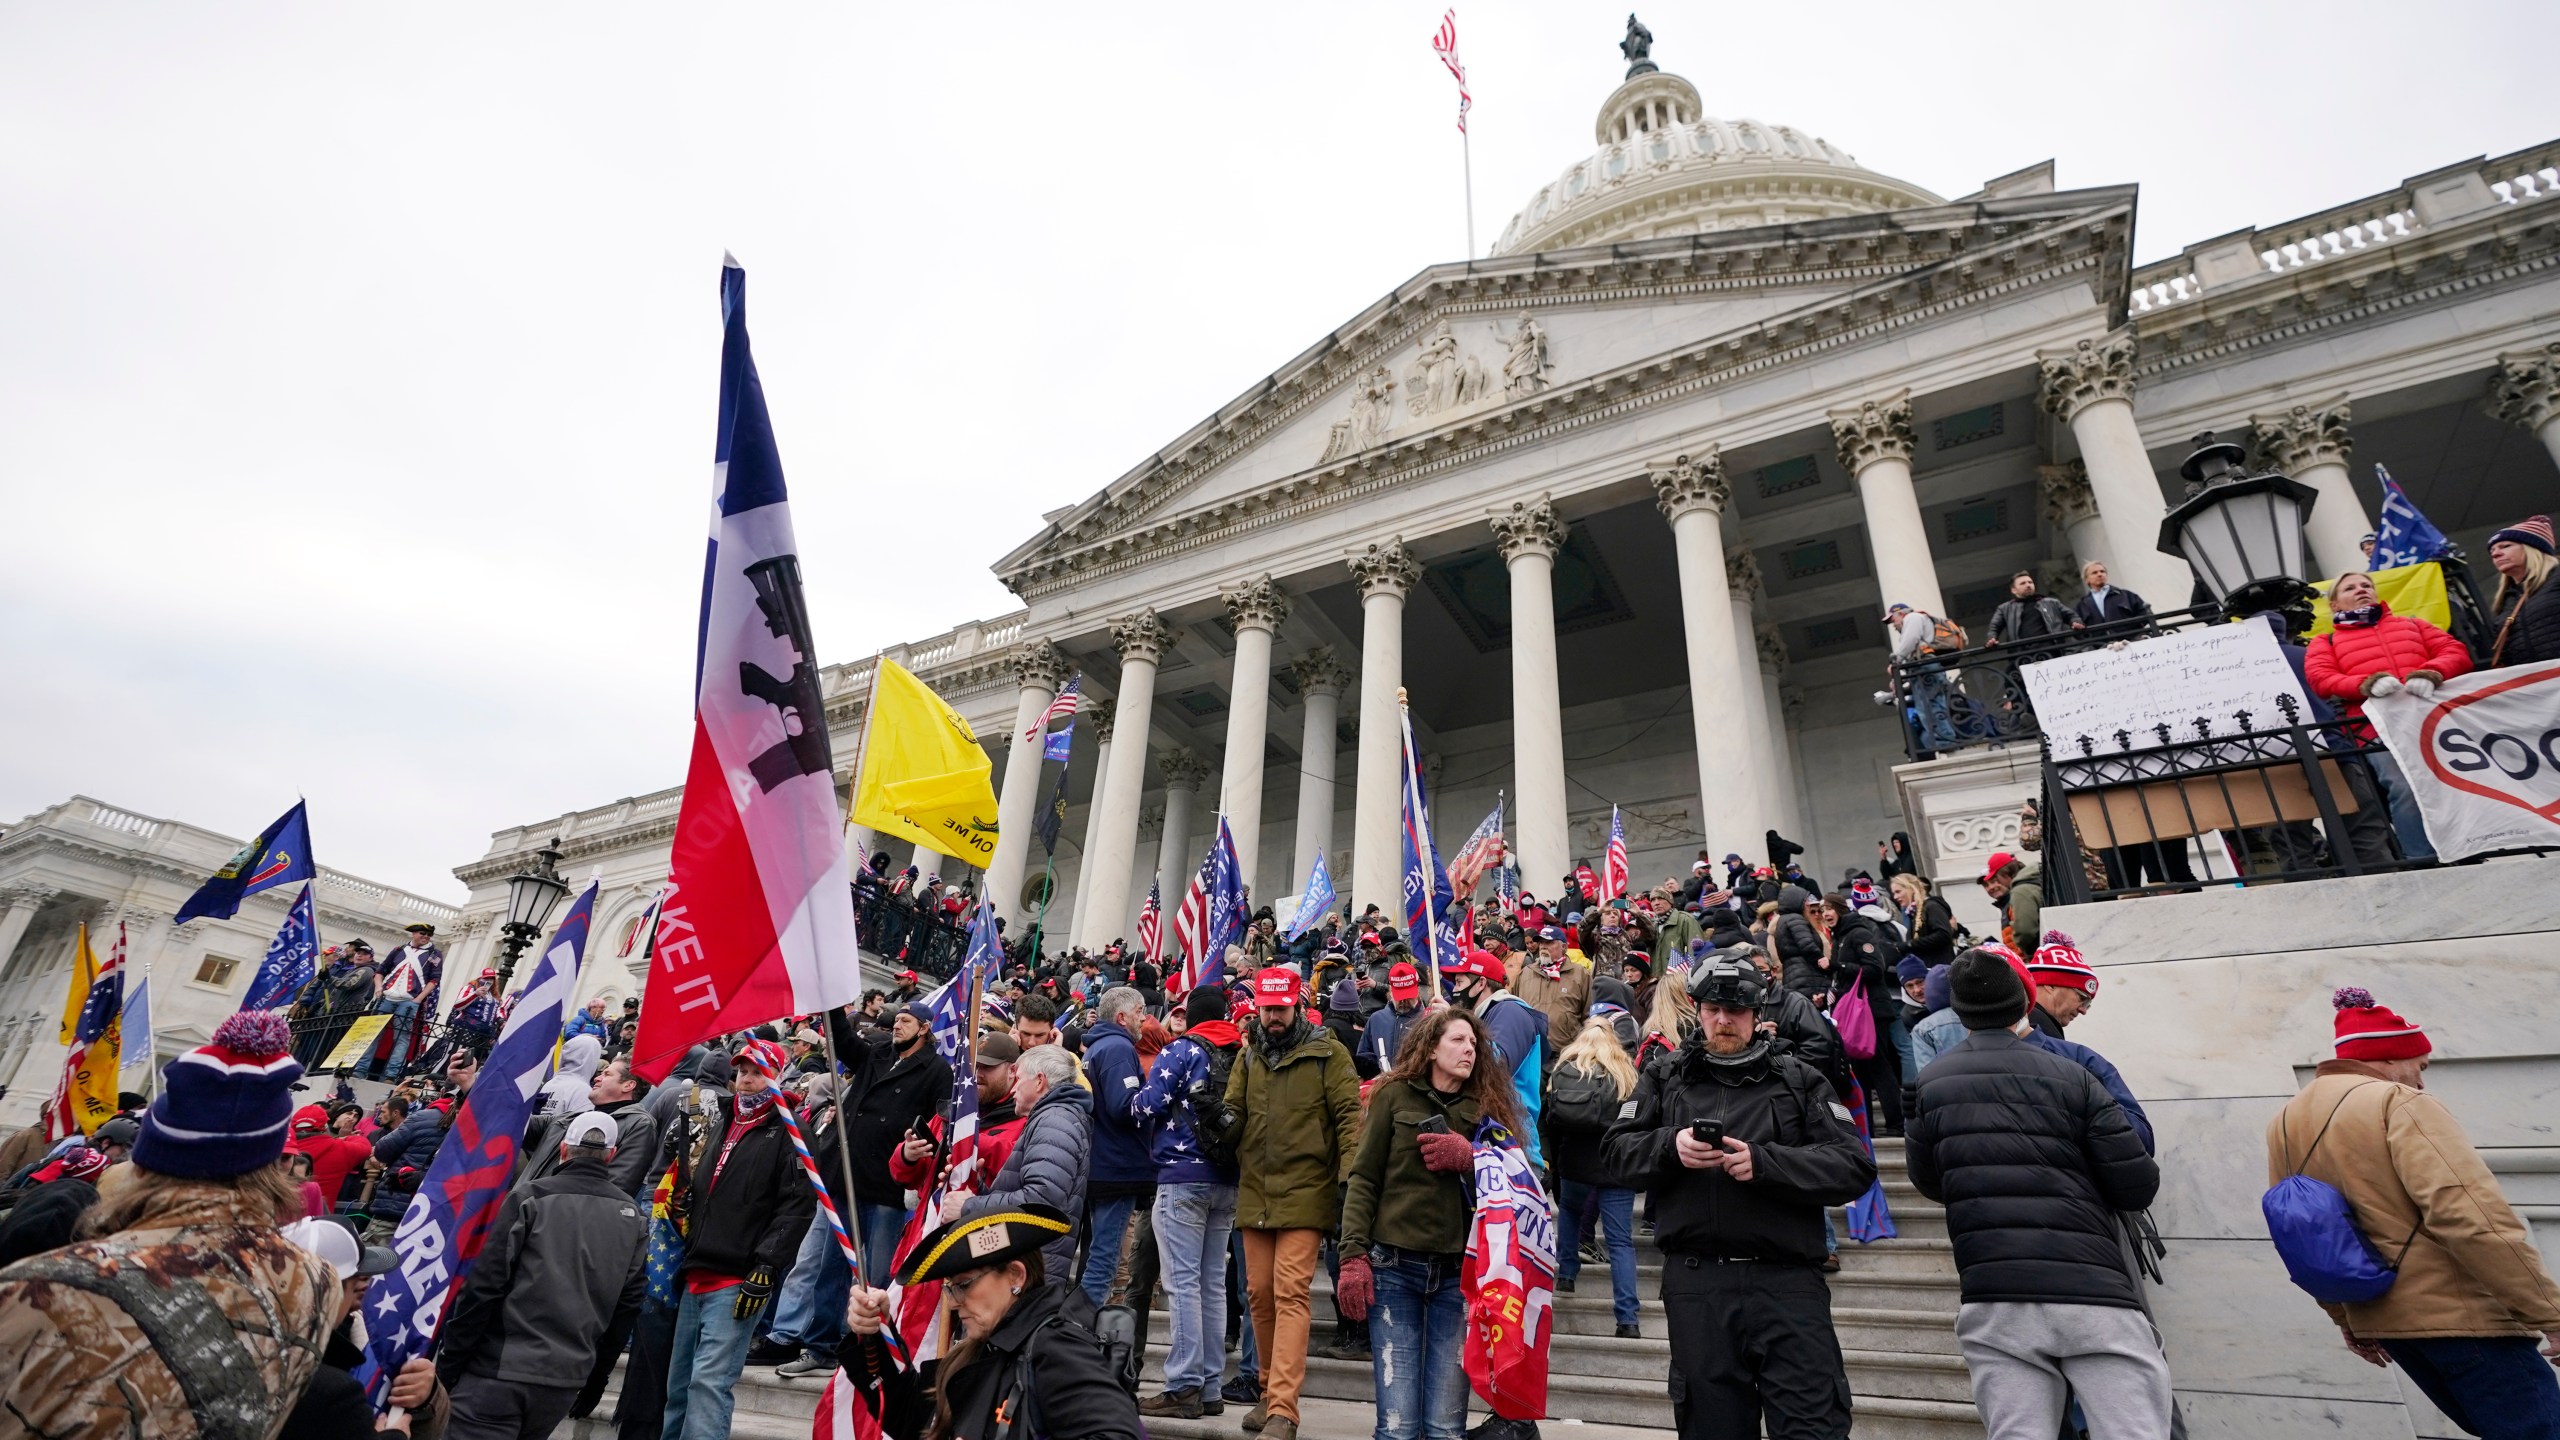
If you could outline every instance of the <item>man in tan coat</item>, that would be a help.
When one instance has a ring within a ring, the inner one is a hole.
[[[2473,1434],[2492,1437],[2560,1435],[2560,1388],[2549,1362],[2560,1362],[2560,1294],[2524,1226],[2449,1110],[2422,1089],[2431,1045],[2420,1027],[2375,1002],[2368,992],[2350,986],[2336,991],[2335,1054],[2267,1128],[2270,1185],[2298,1172],[2333,1186],[2344,1196],[2364,1237],[2399,1272],[2390,1290],[2371,1302],[2324,1306],[2356,1355],[2379,1367],[2396,1361],[2447,1416]]]
[[[1566,953],[1564,931],[1550,925],[1538,932],[1533,949],[1520,955],[1505,957],[1507,989],[1547,1017],[1549,1022],[1549,1055],[1559,1053],[1576,1038],[1588,1017],[1591,1002],[1593,966],[1574,962]],[[1617,975],[1619,963],[1613,958],[1606,973]]]

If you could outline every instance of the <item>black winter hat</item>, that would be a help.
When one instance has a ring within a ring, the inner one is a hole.
[[[2007,958],[1977,948],[1963,953],[1951,965],[1948,978],[1951,1004],[1968,1031],[2009,1029],[2025,1014],[2029,996],[2022,980]]]

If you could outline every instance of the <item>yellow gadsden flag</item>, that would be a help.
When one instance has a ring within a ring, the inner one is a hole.
[[[66,1047],[73,1045],[77,1038],[77,1026],[96,978],[98,966],[90,941],[86,923],[78,928],[73,972],[61,1021],[58,1043]]]
[[[985,868],[992,858],[997,836],[997,804],[991,780],[991,761],[967,722],[911,673],[884,658],[878,662],[852,821]]]

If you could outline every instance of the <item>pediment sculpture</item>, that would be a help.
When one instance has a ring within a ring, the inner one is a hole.
[[[1394,424],[1393,392],[1398,388],[1391,372],[1385,366],[1375,367],[1355,385],[1348,415],[1332,425],[1320,460],[1327,461],[1362,451],[1376,444]]]
[[[1327,462],[1361,452],[1385,441],[1398,423],[1398,398],[1410,416],[1429,421],[1523,397],[1547,388],[1551,368],[1546,331],[1524,311],[1509,336],[1497,329],[1493,337],[1504,349],[1498,374],[1465,348],[1446,319],[1435,325],[1400,378],[1388,365],[1376,365],[1354,383],[1346,414],[1331,425],[1319,462]]]

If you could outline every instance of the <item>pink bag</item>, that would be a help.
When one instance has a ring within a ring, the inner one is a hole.
[[[1854,973],[1847,988],[1834,1002],[1830,1015],[1841,1037],[1845,1054],[1852,1060],[1869,1060],[1877,1054],[1877,1036],[1875,1019],[1864,994],[1864,987]]]

